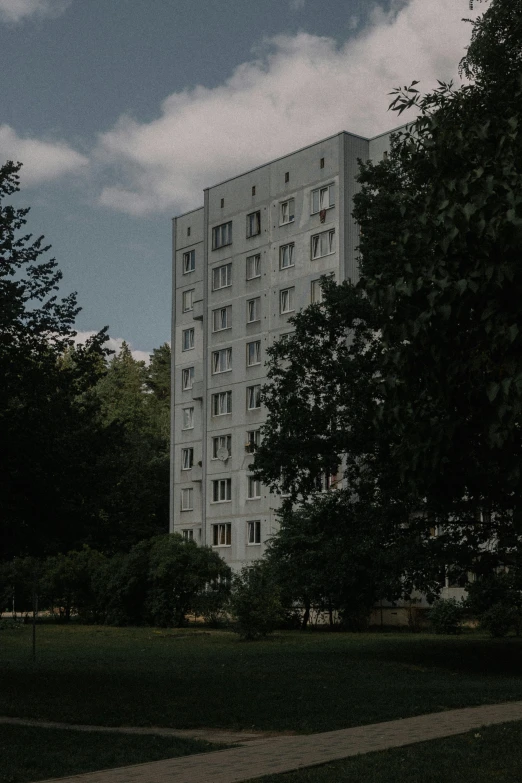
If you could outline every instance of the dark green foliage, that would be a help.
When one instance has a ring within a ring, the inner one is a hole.
[[[481,626],[494,636],[504,636],[513,628],[518,636],[522,628],[522,583],[519,569],[513,567],[510,571],[501,573],[491,573],[471,583],[468,587],[467,605],[470,611],[479,621]]]
[[[73,551],[48,558],[43,565],[43,574],[41,590],[41,595],[45,602],[44,607],[48,608],[62,619],[68,622],[73,614],[81,620],[88,622],[96,622],[102,618],[101,609],[95,587],[98,571],[104,567],[106,561],[103,555],[85,546],[79,551]]]
[[[146,607],[151,624],[164,627],[183,626],[186,622],[186,615],[197,610],[201,597],[205,595],[208,586],[221,582],[226,585],[230,578],[230,570],[218,554],[207,547],[198,546],[193,540],[185,540],[177,533],[153,538],[150,543],[148,579],[149,585]],[[225,599],[226,591],[220,591],[220,595]]]
[[[462,629],[462,623],[464,616],[464,607],[462,603],[453,598],[446,599],[438,599],[434,604],[429,613],[429,619],[432,626],[437,634],[459,634]]]
[[[361,227],[361,284],[379,317],[383,348],[380,419],[393,434],[392,457],[400,473],[435,508],[468,522],[478,510],[511,512],[519,503],[521,451],[519,434],[522,410],[522,333],[519,327],[522,280],[519,261],[522,238],[522,138],[518,130],[522,119],[522,78],[518,64],[522,56],[522,1],[493,0],[473,31],[473,41],[461,66],[473,80],[459,89],[441,83],[435,92],[422,97],[414,85],[406,91],[397,91],[392,107],[399,112],[414,104],[420,111],[418,120],[405,132],[398,134],[387,162],[363,165],[354,214]]]
[[[269,566],[264,561],[257,561],[242,568],[233,578],[230,608],[234,621],[234,629],[242,639],[249,640],[259,639],[274,631],[284,618],[284,614],[279,586],[275,580]]]
[[[150,367],[146,368],[144,363],[134,359],[128,346],[125,342],[119,354],[112,359],[103,378],[96,385],[95,392],[101,404],[104,426],[112,432],[113,449],[108,455],[110,466],[116,473],[115,481],[106,496],[103,514],[110,524],[103,548],[109,552],[126,551],[134,544],[151,536],[167,532],[168,526],[169,479],[169,436],[170,430],[168,389],[170,358],[170,349],[166,345],[154,352]]]

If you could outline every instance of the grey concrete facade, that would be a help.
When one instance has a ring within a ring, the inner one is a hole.
[[[358,159],[380,159],[389,147],[389,133],[370,139],[343,132],[205,190],[203,207],[173,219],[172,412],[171,493],[170,529],[214,548],[234,569],[262,555],[267,539],[276,531],[279,498],[251,480],[252,443],[267,414],[257,403],[257,390],[266,380],[266,348],[282,335],[293,330],[287,319],[319,296],[318,279],[329,273],[338,281],[357,278],[356,250],[359,231],[351,215]]]

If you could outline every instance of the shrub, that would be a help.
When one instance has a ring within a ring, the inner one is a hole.
[[[459,634],[462,629],[462,622],[464,614],[464,608],[462,603],[453,598],[447,599],[438,599],[434,604],[429,613],[429,619],[436,634]]]
[[[258,561],[243,567],[240,573],[234,576],[230,605],[232,614],[234,618],[234,629],[244,640],[253,640],[265,636],[273,631],[284,618],[284,612],[281,601],[280,590],[274,579],[270,569],[264,561]]]
[[[497,603],[492,606],[480,616],[480,626],[494,637],[500,638],[505,636],[513,626],[517,626],[520,620],[518,613],[515,607]]]
[[[193,541],[184,539],[177,533],[158,536],[152,539],[149,560],[149,590],[146,602],[149,622],[161,626],[182,626],[186,621],[187,613],[195,611],[201,598],[217,584],[222,581],[226,584],[230,576],[230,570],[217,553],[206,547],[199,546]]]

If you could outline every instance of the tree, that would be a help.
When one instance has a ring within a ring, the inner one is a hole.
[[[113,448],[108,457],[115,479],[107,498],[104,513],[110,523],[109,539],[106,545],[108,551],[127,550],[140,540],[165,532],[168,528],[169,476],[169,440],[170,428],[169,415],[170,375],[164,368],[170,364],[170,348],[164,345],[154,352],[150,369],[146,368],[144,362],[135,360],[125,341],[118,355],[114,356],[96,387],[96,393],[101,403],[103,423],[112,437]]]
[[[269,379],[263,395],[269,413],[262,443],[254,459],[258,477],[295,501],[311,498],[321,477],[341,470],[352,493],[349,500],[367,503],[368,525],[394,538],[398,526],[413,540],[429,541],[430,529],[438,526],[439,561],[483,571],[509,559],[520,546],[522,339],[519,328],[520,250],[522,243],[521,147],[522,81],[518,67],[522,54],[522,1],[493,0],[487,12],[474,25],[471,44],[461,66],[471,82],[456,90],[442,82],[434,92],[421,97],[414,83],[407,89],[394,91],[393,109],[399,112],[417,105],[419,119],[393,138],[390,156],[377,164],[362,163],[353,215],[361,227],[360,283],[324,284],[325,300],[294,317],[295,334],[271,349]],[[431,574],[432,562],[426,558],[412,584],[419,584]],[[494,539],[497,550],[484,551],[483,544]],[[304,515],[299,524],[314,518]]]
[[[99,377],[105,354],[106,329],[76,350],[72,351],[74,320],[79,310],[74,293],[60,300],[56,294],[62,276],[54,259],[43,260],[50,247],[43,245],[43,237],[33,240],[32,235],[23,233],[28,209],[17,209],[4,202],[17,191],[20,165],[9,162],[0,168],[0,372],[2,379],[0,396],[0,557],[49,553],[69,548],[86,534],[96,514],[94,489],[102,489],[104,479],[98,467],[98,458],[105,447],[98,421],[98,406],[88,391]]]
[[[522,242],[522,137],[518,129],[522,120],[522,1],[493,0],[484,15],[474,24],[471,43],[460,68],[472,80],[458,89],[441,83],[435,92],[421,97],[414,84],[406,91],[397,90],[392,106],[397,112],[416,105],[420,115],[410,128],[396,136],[388,161],[363,166],[354,214],[361,226],[361,287],[379,316],[383,347],[380,419],[394,432],[392,457],[404,478],[440,512],[471,522],[480,510],[518,514],[521,484],[522,342],[519,301],[522,288],[520,253]]]

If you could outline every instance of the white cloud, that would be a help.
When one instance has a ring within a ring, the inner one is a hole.
[[[160,117],[145,124],[124,115],[111,130],[100,135],[95,158],[110,183],[99,196],[102,204],[136,215],[165,210],[180,212],[202,204],[203,188],[344,129],[368,137],[392,129],[408,118],[387,112],[390,89],[419,78],[423,90],[432,89],[438,79],[457,78],[459,61],[470,38],[470,25],[460,21],[463,16],[470,16],[467,0],[396,0],[387,12],[376,6],[367,26],[340,45],[332,39],[301,33],[294,36],[281,35],[264,42],[255,59],[239,65],[225,83],[211,89],[200,86],[170,95],[162,104]],[[353,20],[347,15],[346,27],[353,26]]]
[[[117,355],[120,352],[123,342],[127,342],[127,344],[131,350],[131,353],[134,358],[139,361],[144,361],[147,366],[150,362],[150,356],[149,352],[135,349],[132,348],[132,344],[128,341],[126,341],[122,338],[109,337],[104,345],[111,350],[115,351]],[[88,338],[93,336],[97,333],[93,331],[82,331],[77,333],[76,337],[74,339],[75,344],[85,343]]]
[[[0,21],[16,23],[35,15],[42,16],[57,16],[64,12],[73,0],[0,0]]]
[[[305,0],[290,0],[290,8],[293,10],[302,10],[305,6]]]
[[[8,124],[0,125],[0,161],[11,160],[20,161],[24,164],[20,174],[23,185],[31,185],[57,178],[65,174],[80,170],[88,164],[88,158],[74,150],[64,142],[58,141],[47,141],[34,138],[21,138]]]

